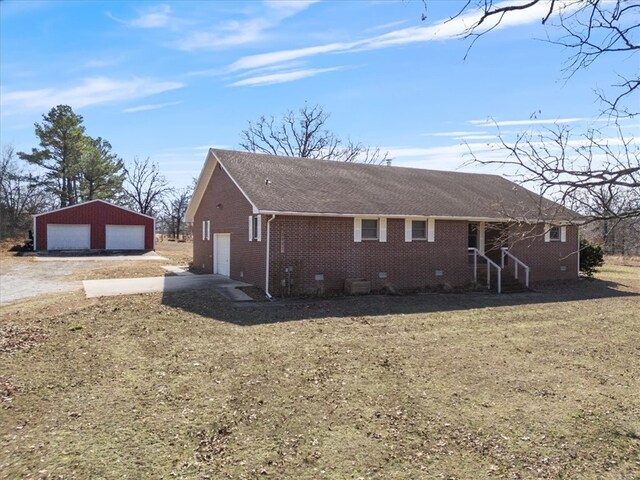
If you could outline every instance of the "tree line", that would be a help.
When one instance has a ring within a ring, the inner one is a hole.
[[[161,173],[158,165],[149,158],[143,159],[135,158],[128,164],[114,152],[110,143],[101,137],[94,138],[86,134],[82,116],[77,114],[67,105],[58,105],[42,116],[42,122],[35,124],[35,133],[40,145],[29,152],[16,152],[12,145],[3,146],[0,167],[0,238],[7,238],[25,235],[31,225],[31,215],[92,200],[101,199],[156,218],[159,230],[175,237],[186,234],[189,227],[182,220],[191,196],[193,186],[182,189],[172,188]]]

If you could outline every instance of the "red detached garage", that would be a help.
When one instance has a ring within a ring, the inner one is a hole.
[[[87,202],[36,215],[33,220],[34,251],[57,250],[154,250],[155,218],[145,215],[114,205],[102,200],[93,200]]]

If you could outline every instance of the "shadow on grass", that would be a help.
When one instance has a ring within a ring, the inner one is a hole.
[[[542,286],[536,291],[501,295],[484,292],[450,293],[429,293],[393,296],[389,295],[372,295],[356,297],[338,296],[326,299],[313,298],[286,300],[275,300],[271,302],[232,303],[211,289],[165,292],[162,299],[163,304],[202,316],[243,326],[248,326],[280,322],[337,317],[336,318],[442,312],[510,306],[520,306],[573,301],[640,296],[637,292],[625,291],[621,290],[625,285],[610,281],[584,279],[576,282]]]

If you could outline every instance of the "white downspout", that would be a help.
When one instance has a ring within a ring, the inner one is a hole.
[[[577,278],[581,277],[580,276],[580,260],[581,254],[580,229],[580,225],[576,225],[577,231],[577,238],[578,236],[577,243]]]
[[[266,297],[270,300],[272,300],[272,296],[269,292],[269,276],[270,254],[270,225],[271,221],[275,219],[276,215],[272,214],[271,218],[267,221],[266,234],[266,255],[265,278],[265,291]]]

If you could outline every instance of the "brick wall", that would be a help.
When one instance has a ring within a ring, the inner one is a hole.
[[[569,280],[578,278],[578,226],[566,226],[566,242],[554,241],[544,242],[544,224],[539,224],[534,226],[510,226],[511,239],[510,244],[510,251],[523,262],[531,267],[531,283],[542,281],[557,280]]]
[[[193,264],[194,268],[204,273],[213,273],[213,249],[214,233],[230,233],[231,245],[230,278],[247,282],[264,289],[265,281],[265,262],[266,242],[265,227],[266,217],[262,217],[262,241],[248,241],[248,218],[252,213],[251,205],[225,172],[217,164],[199,206],[194,216],[193,235]],[[210,240],[202,240],[202,221],[210,220]]]
[[[36,217],[36,248],[40,251],[47,250],[47,224],[91,224],[91,250],[105,250],[106,234],[106,225],[145,225],[145,250],[154,250],[154,219],[102,202],[94,201],[72,207],[50,212]]]
[[[287,294],[281,282],[286,279],[285,267],[293,267],[293,294],[314,292],[323,286],[326,292],[342,291],[345,278],[364,278],[371,281],[373,290],[381,288],[388,282],[398,289],[413,288],[448,283],[452,285],[464,285],[471,281],[467,257],[467,222],[455,221],[436,221],[435,242],[420,241],[404,242],[404,219],[387,219],[387,242],[371,241],[354,242],[353,237],[354,222],[352,218],[278,216],[271,224],[271,255],[270,290],[273,295]],[[317,274],[325,275],[321,282],[314,279]],[[379,272],[386,272],[386,278],[380,278]],[[436,270],[442,270],[442,276],[436,276]]]

